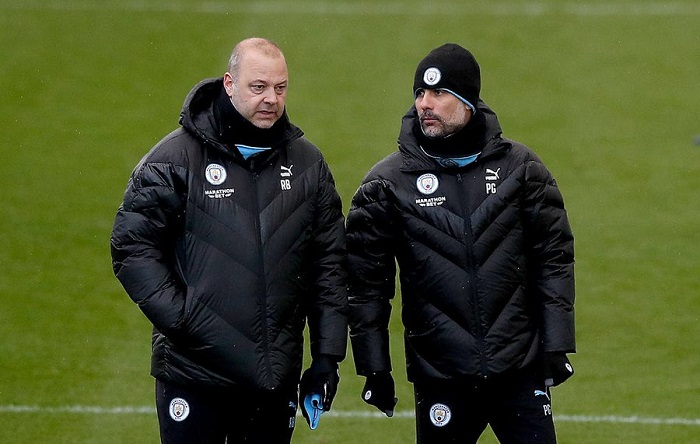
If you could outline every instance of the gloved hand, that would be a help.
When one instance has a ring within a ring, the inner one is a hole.
[[[338,371],[338,364],[331,356],[320,355],[312,362],[311,367],[303,373],[299,386],[299,404],[304,418],[313,430],[317,427],[320,414],[326,411],[330,411],[333,400],[337,391],[337,387],[340,379]]]
[[[545,385],[549,387],[558,385],[569,379],[574,374],[574,370],[566,354],[562,352],[545,352],[543,356],[543,375],[545,379]]]
[[[362,395],[363,400],[367,403],[376,407],[388,417],[392,417],[394,413],[394,408],[399,400],[395,396],[395,384],[390,372],[378,372],[367,376]]]

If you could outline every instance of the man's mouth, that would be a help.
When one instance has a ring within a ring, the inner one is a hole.
[[[437,122],[439,119],[432,113],[427,112],[420,116],[420,120],[422,123],[431,124]]]

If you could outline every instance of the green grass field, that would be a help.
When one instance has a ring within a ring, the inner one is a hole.
[[[254,34],[277,40],[287,55],[291,78],[287,105],[290,116],[326,154],[347,209],[352,194],[370,165],[394,150],[400,118],[412,102],[411,87],[415,65],[431,48],[452,40],[473,50],[483,69],[482,97],[498,112],[505,135],[532,146],[553,171],[563,191],[576,237],[578,354],[572,357],[577,376],[554,392],[555,418],[561,443],[700,443],[700,233],[699,227],[700,149],[693,141],[700,132],[700,5],[696,0],[538,1],[401,1],[174,1],[0,0],[0,215],[0,443],[158,443],[152,381],[149,375],[150,326],[112,275],[108,241],[114,215],[132,167],[152,145],[175,126],[184,96],[199,79],[222,75],[233,43]],[[299,420],[294,443],[411,443],[414,439],[412,391],[405,378],[400,322],[393,316],[393,352],[399,402],[396,418],[377,417],[358,397],[364,380],[355,376],[351,354],[341,367],[342,382],[332,413],[323,417],[320,429],[312,432]],[[481,442],[497,442],[488,431]]]

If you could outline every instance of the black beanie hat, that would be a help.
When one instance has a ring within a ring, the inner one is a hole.
[[[480,75],[480,68],[474,56],[466,49],[456,44],[448,43],[432,50],[419,64],[415,73],[413,88],[414,98],[418,89],[440,89],[448,91],[467,104],[475,112],[479,100],[481,84]]]

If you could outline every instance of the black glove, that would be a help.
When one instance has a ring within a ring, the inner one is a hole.
[[[362,395],[363,400],[367,403],[376,407],[388,417],[392,417],[394,413],[394,408],[399,400],[395,396],[395,384],[390,372],[378,372],[367,376]]]
[[[337,391],[337,387],[340,379],[338,371],[338,364],[331,356],[321,355],[311,363],[311,367],[303,373],[299,386],[299,404],[301,407],[302,414],[306,421],[311,426],[310,420],[306,411],[303,407],[305,399],[307,395],[317,394],[321,396],[321,402],[324,411],[330,411],[333,400]]]
[[[568,379],[574,374],[574,370],[566,354],[562,352],[545,352],[543,356],[543,374],[546,386],[556,386],[562,383]]]

